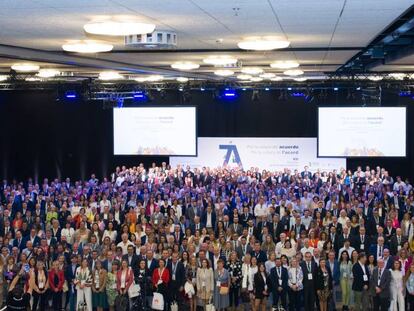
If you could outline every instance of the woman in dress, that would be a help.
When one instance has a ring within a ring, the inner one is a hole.
[[[405,311],[405,301],[404,292],[405,294],[403,279],[403,274],[401,270],[401,262],[397,260],[398,261],[394,261],[393,266],[391,270],[391,282],[390,286],[391,290],[391,304],[389,310],[392,311]]]
[[[210,268],[208,259],[203,259],[201,262],[201,267],[197,269],[196,281],[197,297],[201,300],[204,307],[211,302],[212,297],[214,288],[214,277],[213,270]]]
[[[76,310],[84,303],[86,303],[86,308],[88,311],[92,311],[92,294],[91,290],[92,282],[92,274],[88,266],[88,262],[86,258],[81,261],[81,265],[76,269],[75,275],[75,279],[74,284],[76,285],[77,293],[77,305]]]
[[[164,310],[167,311],[168,309],[167,296],[168,298],[168,285],[170,281],[170,275],[169,271],[165,266],[165,260],[161,258],[158,262],[159,267],[153,271],[152,280],[153,285],[156,289],[156,293],[157,292],[163,295],[164,299]]]
[[[258,267],[258,271],[254,276],[254,297],[255,297],[253,310],[256,311],[260,310],[264,311],[266,310],[267,298],[269,295],[270,280],[269,276],[266,272],[266,268],[264,264],[263,263],[259,263]]]
[[[350,296],[352,285],[352,266],[353,266],[349,258],[349,254],[345,249],[340,255],[339,261],[340,267],[340,284],[342,295],[343,310],[349,310],[350,302]]]
[[[98,311],[102,311],[108,307],[107,299],[105,290],[107,281],[107,274],[106,270],[102,266],[101,260],[97,260],[95,265],[95,269],[92,274],[93,274],[92,298],[92,303],[94,308]]]
[[[30,282],[30,286],[32,290],[33,302],[32,307],[32,311],[41,310],[45,310],[47,302],[47,291],[49,287],[49,284],[47,276],[47,272],[45,270],[43,261],[38,261],[36,265],[36,269],[32,273],[29,278]],[[38,309],[38,307],[40,301],[40,305]]]
[[[59,267],[59,263],[58,261],[54,261],[52,267],[52,268],[49,272],[48,277],[50,290],[52,294],[53,308],[55,310],[61,310],[62,306],[63,286],[65,278],[64,276],[64,272]]]
[[[125,259],[121,261],[121,267],[120,269],[117,273],[117,288],[119,295],[128,297],[128,291],[134,280],[134,275],[132,270],[128,265],[128,260]],[[129,303],[132,303],[131,299]]]
[[[230,304],[229,297],[230,276],[228,272],[224,267],[224,262],[221,258],[217,262],[217,269],[214,273],[215,286],[214,291],[214,304],[215,308],[219,311],[228,308]]]
[[[119,267],[119,262],[117,261],[113,261],[112,264],[112,269],[111,271],[107,273],[107,279],[106,288],[107,300],[109,307],[110,311],[114,310],[115,303],[115,299],[117,296],[117,284],[116,280],[117,274]]]
[[[317,271],[316,282],[316,286],[317,294],[319,299],[319,303],[320,311],[327,311],[327,306],[331,296],[332,292],[333,285],[332,280],[332,276],[330,270],[326,266],[326,259],[320,259],[319,266]]]
[[[289,306],[289,311],[299,311],[301,307],[301,295],[303,288],[303,272],[296,258],[291,259],[291,264],[288,270],[288,282],[289,290],[288,288]]]
[[[233,307],[238,308],[239,302],[240,290],[242,278],[242,267],[241,263],[238,259],[237,254],[234,250],[230,256],[230,261],[228,264],[227,269],[230,275],[230,280],[231,280],[230,284],[229,295],[230,303],[230,307]]]

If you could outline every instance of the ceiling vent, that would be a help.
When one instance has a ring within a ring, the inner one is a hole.
[[[157,30],[149,34],[142,34],[125,36],[124,38],[125,46],[128,46],[138,48],[175,48],[177,45],[177,34],[172,31],[167,31]]]

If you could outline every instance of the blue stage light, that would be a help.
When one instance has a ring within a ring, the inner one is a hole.
[[[408,97],[412,96],[412,95],[411,91],[400,91],[399,94],[400,97]]]
[[[78,96],[76,91],[66,91],[65,94],[65,98],[68,99],[76,99]]]
[[[148,99],[148,98],[147,94],[143,91],[136,91],[133,95],[133,99],[136,101],[147,101]]]
[[[290,94],[292,95],[290,96],[295,97],[305,97],[305,94],[302,92],[294,92]]]

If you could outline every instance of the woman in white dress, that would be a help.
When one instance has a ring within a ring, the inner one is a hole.
[[[76,269],[75,275],[75,279],[74,284],[76,285],[77,293],[77,302],[76,311],[79,307],[84,301],[86,304],[86,308],[88,311],[92,311],[92,293],[91,289],[92,283],[92,273],[88,267],[88,263],[87,259],[83,259],[80,266]]]
[[[405,299],[404,295],[405,293],[405,289],[403,279],[404,276],[401,270],[401,261],[395,261],[391,270],[391,286],[390,284],[391,292],[391,300],[390,311],[405,311]]]

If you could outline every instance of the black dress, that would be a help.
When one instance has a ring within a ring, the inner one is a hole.
[[[263,291],[270,288],[270,279],[265,272],[266,279],[267,280],[265,280],[260,272],[257,272],[254,276],[254,293],[255,299],[259,299],[261,300],[267,297],[269,295],[265,295],[264,296]]]

